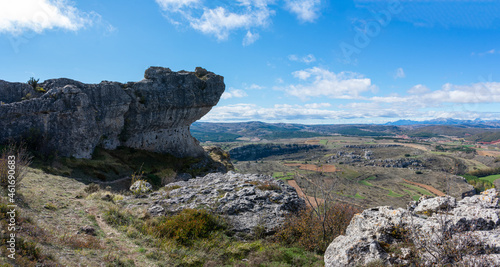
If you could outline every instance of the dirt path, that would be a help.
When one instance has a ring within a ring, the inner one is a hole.
[[[296,189],[297,193],[299,197],[304,199],[305,200],[307,205],[312,207],[315,208],[319,205],[323,204],[325,202],[324,199],[316,198],[316,199],[313,197],[305,195],[305,194],[298,184],[297,184],[295,180],[287,180],[288,184]]]
[[[332,165],[327,165],[327,164],[320,166],[319,166],[312,164],[307,164],[289,163],[282,164],[290,167],[299,167],[299,169],[306,170],[321,172],[336,172],[337,170],[336,166]]]
[[[97,223],[99,227],[104,233],[108,239],[112,240],[114,246],[110,248],[111,254],[114,252],[119,252],[125,255],[129,258],[134,260],[135,266],[153,266],[151,262],[147,262],[141,255],[138,251],[139,246],[132,242],[125,236],[114,228],[107,224],[104,220],[96,207],[91,207],[85,210],[88,213],[95,216]]]
[[[478,155],[485,156],[490,156],[495,157],[500,156],[500,151],[491,151],[483,150],[479,150],[477,151]]]
[[[403,179],[406,182],[423,188],[438,196],[444,196],[447,195],[442,192],[431,186],[423,184],[410,181]]]

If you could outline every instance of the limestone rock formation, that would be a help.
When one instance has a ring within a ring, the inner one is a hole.
[[[132,203],[128,206],[131,210],[134,206],[143,207],[145,202],[149,202],[148,212],[154,216],[162,215],[166,212],[176,212],[188,208],[201,208],[210,209],[224,216],[233,227],[234,232],[252,233],[256,226],[261,226],[269,233],[282,223],[286,214],[305,207],[305,202],[297,194],[294,188],[281,181],[275,181],[273,177],[253,174],[240,174],[230,171],[226,173],[214,173],[188,180],[171,183],[166,186],[167,192],[159,191],[151,194],[149,200],[140,199],[136,205]],[[131,203],[134,199],[124,201]]]
[[[329,245],[324,257],[326,266],[358,266],[376,262],[380,265],[389,265],[408,266],[417,261],[417,266],[431,266],[462,263],[466,266],[500,266],[500,216],[499,193],[496,189],[490,189],[481,194],[465,198],[459,201],[450,196],[431,198],[422,198],[417,202],[411,202],[407,209],[394,209],[387,206],[368,209],[354,216],[346,231],[346,235],[339,236]]]
[[[153,188],[151,184],[146,181],[142,180],[139,180],[135,182],[130,186],[129,190],[136,194],[144,194],[152,191]]]
[[[87,84],[64,78],[47,80],[39,85],[48,91],[44,94],[36,91],[27,84],[0,81],[0,129],[0,142],[6,142],[10,139],[22,139],[37,140],[43,144],[43,148],[57,153],[62,156],[73,156],[79,158],[90,158],[95,146],[102,146],[107,149],[115,149],[118,145],[164,153],[169,153],[181,157],[190,156],[197,157],[204,154],[203,150],[189,132],[190,124],[201,118],[217,103],[225,88],[223,77],[197,67],[195,72],[180,71],[174,72],[167,68],[151,67],[145,71],[145,79],[138,82],[121,83],[104,81],[98,84]]]

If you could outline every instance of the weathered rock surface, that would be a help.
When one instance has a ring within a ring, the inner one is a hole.
[[[11,139],[29,138],[33,139],[41,138],[45,149],[55,151],[62,156],[73,156],[79,158],[90,158],[95,147],[100,145],[107,149],[114,149],[119,145],[163,153],[169,153],[181,157],[190,156],[197,157],[205,153],[196,140],[192,137],[189,130],[190,124],[201,118],[217,103],[225,88],[223,77],[197,67],[195,72],[180,71],[174,72],[167,68],[151,67],[145,71],[145,79],[138,82],[121,83],[104,81],[98,84],[86,84],[65,78],[48,80],[40,84],[47,92],[43,94],[35,92],[28,84],[0,81],[0,99],[4,104],[0,106],[0,142],[5,142]],[[34,99],[23,100],[29,92]]]
[[[235,232],[251,233],[256,226],[263,226],[267,232],[271,232],[282,223],[285,215],[289,212],[297,211],[305,206],[305,201],[299,198],[294,188],[269,176],[244,174],[238,174],[231,171],[225,174],[219,173],[209,174],[203,177],[167,184],[165,192],[159,191],[151,194],[147,200],[141,198],[140,203],[148,203],[148,212],[152,215],[156,216],[171,212],[176,212],[188,208],[203,208],[212,210],[228,219]],[[139,204],[129,204],[130,209]]]
[[[129,189],[131,191],[134,193],[139,194],[144,194],[152,191],[153,188],[151,184],[146,181],[142,180],[138,180],[131,185]]]
[[[346,231],[346,235],[339,236],[329,245],[324,257],[326,266],[355,266],[367,264],[374,261],[388,265],[409,265],[411,254],[419,253],[419,264],[426,266],[441,264],[462,262],[474,266],[500,266],[500,215],[499,194],[496,189],[490,189],[481,194],[465,198],[459,201],[452,197],[421,198],[418,202],[411,202],[407,209],[400,208],[396,209],[386,206],[368,209],[359,214],[355,215]],[[451,245],[448,250],[454,250],[458,257],[444,257],[446,245]],[[414,243],[411,250],[408,241]]]

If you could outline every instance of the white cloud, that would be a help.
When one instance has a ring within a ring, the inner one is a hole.
[[[329,103],[313,103],[311,104],[307,104],[303,105],[307,108],[314,109],[329,107],[331,107],[331,104]]]
[[[422,94],[430,92],[430,90],[427,86],[420,84],[414,86],[407,91],[407,93],[412,94]]]
[[[361,93],[375,89],[370,80],[371,79],[365,78],[360,74],[348,72],[341,72],[337,74],[318,67],[314,67],[308,69],[296,71],[291,74],[294,76],[304,82],[294,85],[290,85],[284,88],[285,91],[291,95],[304,99],[311,97],[320,97],[324,96],[332,98],[343,99],[352,99],[359,98]]]
[[[359,98],[360,102],[353,102],[335,106],[327,102],[317,103],[310,103],[302,105],[292,104],[277,104],[271,107],[263,107],[256,104],[239,104],[214,107],[211,112],[204,117],[203,121],[247,121],[251,120],[272,121],[287,121],[300,122],[331,123],[346,122],[355,120],[362,121],[376,120],[380,121],[392,121],[396,119],[407,119],[420,120],[440,118],[473,119],[477,118],[488,119],[498,119],[500,113],[498,109],[487,112],[480,111],[476,109],[489,105],[495,107],[495,103],[500,103],[500,82],[485,82],[468,85],[462,85],[444,84],[439,90],[431,91],[423,85],[418,85],[413,88],[422,94],[412,94],[405,96],[396,95],[380,96],[368,98]],[[482,105],[473,105],[479,103]]]
[[[395,96],[373,97],[368,99],[372,101],[382,103],[405,103],[405,107],[432,107],[441,106],[446,103],[451,104],[484,103],[500,103],[500,82],[483,82],[469,85],[456,85],[448,83],[443,85],[440,90],[431,91],[430,89],[423,85],[417,85],[408,90],[409,96]]]
[[[250,86],[246,87],[246,89],[255,90],[259,90],[264,89],[264,87],[256,84],[251,84]]]
[[[401,78],[405,78],[406,76],[404,71],[401,67],[397,69],[396,70],[393,76],[395,80],[396,79]]]
[[[288,58],[290,61],[294,61],[306,63],[308,64],[313,62],[316,61],[315,55],[309,54],[305,56],[300,58],[297,55],[293,54],[292,54],[288,56]]]
[[[246,97],[247,95],[244,91],[240,89],[236,89],[230,88],[230,89],[224,92],[221,97],[222,99],[239,98]]]
[[[218,7],[214,9],[205,8],[203,14],[200,19],[192,18],[190,20],[190,25],[194,28],[204,33],[216,36],[218,40],[223,40],[227,39],[229,32],[236,29],[253,27],[266,26],[269,22],[270,17],[274,12],[266,8],[259,8],[256,10],[252,10],[239,14],[231,12],[223,7]]]
[[[99,16],[95,13],[86,13],[82,12],[66,1],[62,0],[53,1],[45,0],[17,0],[13,1],[0,1],[0,32],[8,33],[16,35],[20,34],[26,31],[33,31],[37,33],[56,28],[74,31],[76,31],[92,23],[92,17]]]
[[[230,3],[224,4],[217,2],[214,6],[214,2],[203,2],[199,0],[155,0],[171,23],[178,25],[183,24],[176,19],[186,22],[192,28],[205,34],[215,36],[219,41],[226,40],[229,36],[231,32],[243,29],[247,30],[243,41],[243,45],[249,45],[259,39],[260,35],[251,29],[256,28],[263,28],[270,24],[271,18],[276,12],[269,7],[273,0],[240,0],[235,3]]]
[[[275,15],[278,4],[284,4],[286,9],[295,14],[302,22],[312,22],[319,16],[320,6],[320,0],[308,0],[304,1],[290,0],[286,0],[284,3],[273,0],[247,0],[225,1],[179,0],[155,0],[167,19],[173,24],[179,26],[185,23],[194,29],[208,35],[214,36],[220,41],[226,40],[231,33],[243,30],[246,32],[243,41],[243,45],[248,45],[258,40],[260,36],[255,29],[266,28],[272,23],[272,17]],[[314,59],[306,59],[310,60],[314,61]]]
[[[312,22],[319,17],[320,6],[321,2],[320,0],[286,0],[286,7],[290,12],[295,14],[300,21],[305,22]]]
[[[299,57],[297,55],[293,54],[292,54],[288,56],[288,59],[291,61],[299,61]]]
[[[244,47],[254,43],[255,41],[259,39],[260,35],[257,33],[252,34],[250,31],[247,31],[247,33],[244,38],[242,43]]]
[[[485,52],[475,53],[477,52],[472,52],[471,55],[475,55],[482,56],[488,55],[499,54],[500,52],[500,51],[498,51],[494,49],[491,49]]]
[[[200,1],[198,0],[155,0],[162,9],[166,11],[170,11],[177,12],[181,10],[182,8],[187,7],[191,7],[200,3]]]

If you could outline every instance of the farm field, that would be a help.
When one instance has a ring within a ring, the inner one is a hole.
[[[449,151],[435,151],[434,147],[438,144],[424,144],[402,143],[393,139],[373,138],[361,137],[331,136],[331,137],[307,139],[282,139],[273,141],[280,144],[310,144],[319,145],[317,149],[301,151],[295,153],[269,156],[250,161],[236,161],[235,166],[238,171],[244,173],[258,173],[270,175],[274,177],[297,185],[308,196],[318,195],[322,189],[338,200],[363,207],[386,205],[404,207],[410,200],[416,200],[422,196],[438,196],[449,194],[460,199],[464,193],[469,192],[474,188],[458,175],[472,170],[495,166],[494,159],[470,153]],[[489,177],[486,179],[496,181],[498,177]]]

